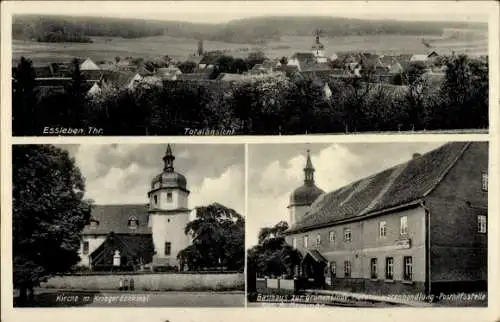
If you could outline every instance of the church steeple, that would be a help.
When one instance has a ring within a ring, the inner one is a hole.
[[[312,46],[312,49],[313,53],[316,57],[320,57],[324,56],[324,46],[320,41],[320,31],[321,30],[317,29],[315,35],[315,41]]]
[[[304,169],[304,171],[305,177],[304,182],[306,185],[310,185],[314,184],[314,172],[315,170],[312,164],[312,162],[310,156],[310,151],[308,148],[307,153],[307,158],[306,165]]]
[[[170,144],[168,144],[167,147],[165,156],[163,157],[164,165],[164,171],[167,172],[172,172],[174,171],[173,162],[175,160],[175,156],[173,155],[172,150]]]

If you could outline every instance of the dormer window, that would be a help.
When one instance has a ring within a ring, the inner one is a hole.
[[[138,225],[138,221],[137,218],[133,217],[131,217],[128,222],[129,229],[137,229]]]
[[[92,229],[96,229],[98,226],[99,222],[95,220],[91,220],[90,224],[90,228]]]

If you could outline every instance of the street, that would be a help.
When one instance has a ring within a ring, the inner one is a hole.
[[[26,306],[33,307],[127,307],[133,306],[148,307],[244,307],[245,297],[244,292],[240,291],[228,292],[139,292],[129,292],[70,291],[39,289],[36,293],[34,303]]]

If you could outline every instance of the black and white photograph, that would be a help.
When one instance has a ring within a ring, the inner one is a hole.
[[[247,260],[247,287],[248,307],[313,305],[343,307],[487,307],[488,257],[488,142],[433,142],[303,144],[248,144],[248,201],[246,238]]]
[[[244,168],[245,152],[244,145],[226,144],[199,145],[167,144],[113,144],[55,145],[14,145],[12,149],[13,178],[12,233],[14,307],[120,307],[124,306],[171,307],[245,307],[244,252],[245,219],[244,212]]]
[[[12,9],[12,115],[13,136],[133,136],[170,135],[193,136],[344,134],[371,133],[487,133],[489,126],[489,73],[488,18],[499,9],[494,2],[431,1],[419,2],[377,1],[347,2],[295,1],[263,2],[257,1],[149,2],[85,1],[29,2],[13,3],[7,5]]]

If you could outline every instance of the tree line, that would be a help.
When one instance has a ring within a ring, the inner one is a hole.
[[[332,80],[327,83],[331,93],[331,97],[325,93],[324,84],[315,79],[295,73],[280,77],[262,77],[246,82],[196,81],[165,81],[162,86],[138,85],[134,90],[109,88],[94,96],[87,96],[84,81],[76,61],[73,65],[71,80],[62,92],[45,95],[39,93],[34,80],[34,74],[31,62],[23,58],[14,74],[13,93],[13,135],[39,135],[45,126],[85,127],[89,126],[102,128],[105,135],[183,135],[186,128],[234,129],[238,134],[270,134],[341,133],[376,131],[406,131],[464,129],[488,129],[488,62],[463,56],[449,58],[446,62],[447,69],[442,81],[436,83],[421,76],[422,70],[417,70],[404,76],[408,81],[406,86],[396,86],[372,83],[369,72],[362,77],[343,80]]]
[[[88,39],[88,37],[110,37],[133,38],[156,36],[162,35],[164,31],[163,26],[153,23],[148,23],[145,21],[130,19],[87,17],[56,16],[38,15],[18,15],[13,17],[12,31],[13,39],[29,39],[39,41],[54,41],[57,39],[61,41],[70,42],[75,41],[80,42],[81,39]],[[60,38],[54,38],[56,34]]]
[[[277,41],[283,36],[311,36],[317,28],[321,31],[322,35],[331,37],[346,36],[381,35],[442,35],[444,28],[485,29],[488,24],[451,22],[416,22],[387,20],[381,21],[331,17],[262,17],[234,20],[227,23],[215,24],[181,22],[177,21],[161,21],[138,19],[129,19],[102,17],[80,17],[45,15],[15,15],[13,21],[12,30],[14,39],[33,39],[41,41],[49,41],[41,35],[60,31],[66,35],[84,35],[88,37],[112,37],[135,38],[165,35],[173,37],[181,37],[233,43],[261,44],[270,41]],[[76,38],[66,38],[70,42]]]

